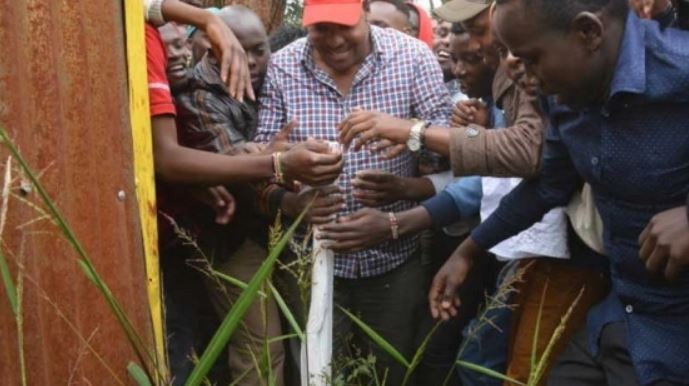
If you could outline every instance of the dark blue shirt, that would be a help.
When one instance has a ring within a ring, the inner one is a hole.
[[[604,105],[575,111],[564,106],[555,106],[551,112],[551,126],[548,131],[540,177],[523,183],[504,199],[497,211],[472,233],[473,240],[486,249],[530,226],[552,208],[565,205],[585,180],[592,186],[596,203],[604,224],[604,242],[606,253],[610,260],[612,288],[610,296],[590,312],[588,325],[592,344],[596,343],[601,329],[605,324],[616,321],[626,321],[629,351],[641,384],[647,386],[661,379],[689,385],[689,272],[685,272],[677,283],[669,284],[649,275],[640,259],[638,237],[653,216],[665,210],[684,205],[689,189],[689,33],[673,29],[660,30],[658,23],[640,20],[631,12],[628,17],[619,55],[608,98]]]

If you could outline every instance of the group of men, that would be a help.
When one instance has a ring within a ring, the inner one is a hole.
[[[369,384],[352,359],[374,354],[377,375],[389,385],[514,385],[689,385],[689,224],[689,117],[689,33],[685,32],[687,3],[667,0],[450,0],[430,17],[417,5],[397,0],[305,0],[303,22],[305,36],[275,50],[258,15],[240,5],[205,11],[174,0],[147,1],[147,52],[155,165],[158,182],[162,257],[171,365],[175,384],[183,383],[192,365],[191,354],[209,325],[202,303],[224,317],[243,289],[218,277],[250,281],[268,252],[268,226],[279,213],[287,224],[305,211],[305,225],[294,244],[301,245],[311,227],[335,254],[335,313],[334,376]],[[228,348],[230,376],[237,385],[293,384],[300,354],[280,338],[289,332],[273,296],[265,296],[252,305]],[[410,379],[406,368],[373,342],[339,307],[350,311],[410,360],[424,341],[424,356]],[[273,278],[290,305],[304,309],[292,276],[277,269]],[[507,375],[503,380],[456,364],[458,359]],[[286,264],[308,251],[285,251]],[[261,358],[267,358],[271,372],[261,372]]]

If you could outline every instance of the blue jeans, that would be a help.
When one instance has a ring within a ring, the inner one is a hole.
[[[481,366],[502,374],[506,372],[512,312],[508,307],[491,308],[478,317],[472,320],[464,331],[464,343],[459,352],[458,360]],[[457,366],[460,382],[464,386],[503,386],[503,381],[460,366]],[[510,263],[504,267],[498,280],[498,287],[514,269],[515,265]],[[499,300],[504,304],[509,304],[511,295]],[[490,319],[490,324],[484,321]]]

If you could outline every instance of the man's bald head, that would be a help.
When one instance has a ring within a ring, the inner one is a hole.
[[[248,58],[252,82],[255,92],[259,92],[266,74],[268,64],[270,57],[270,48],[267,34],[264,26],[257,14],[247,7],[240,5],[225,6],[218,14],[218,17],[226,23],[236,36],[246,53]]]
[[[267,36],[265,28],[259,16],[252,10],[242,5],[231,5],[225,7],[217,14],[233,31],[237,35],[247,30],[255,30],[255,32],[259,32]]]

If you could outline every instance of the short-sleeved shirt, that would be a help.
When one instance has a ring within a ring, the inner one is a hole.
[[[149,24],[145,24],[145,36],[150,115],[152,117],[164,115],[177,115],[166,73],[167,57],[165,46],[158,30]],[[174,189],[158,179],[156,192],[157,206],[158,210],[168,216],[177,217],[174,202],[179,201],[173,196]],[[176,238],[175,233],[167,217],[158,215],[158,224],[160,244],[164,246],[174,242]]]
[[[149,24],[146,24],[145,29],[147,68],[149,96],[150,112],[151,117],[162,115],[175,115],[176,111],[166,73],[167,57],[165,46],[158,30]]]

